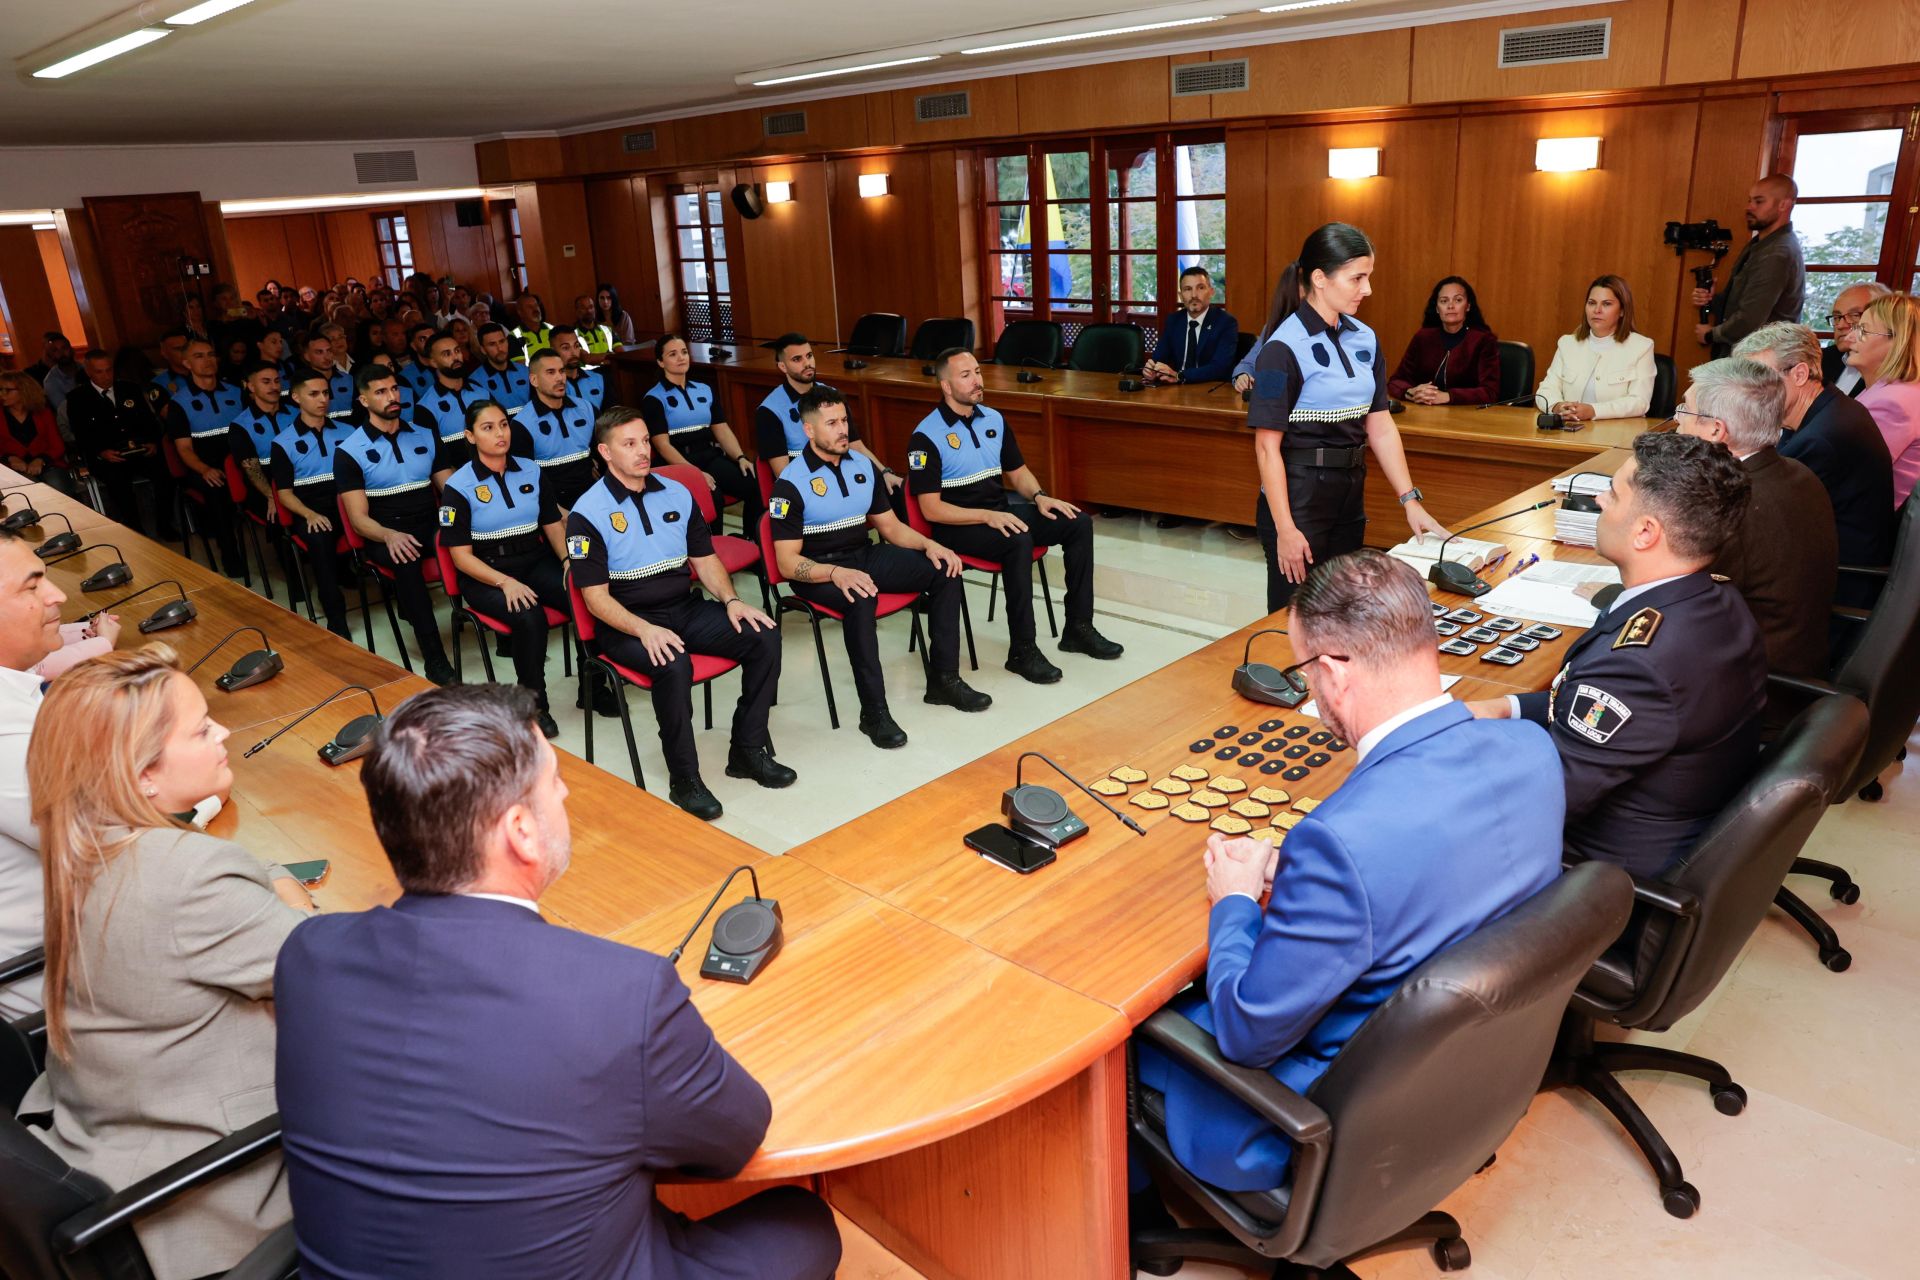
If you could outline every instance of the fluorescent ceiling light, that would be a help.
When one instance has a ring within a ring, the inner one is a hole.
[[[386,192],[374,194],[229,200],[222,201],[220,207],[223,215],[252,214],[325,210],[370,205],[385,205],[429,201],[475,199],[490,196],[498,198],[497,193],[481,188],[460,188]]]
[[[937,60],[939,54],[927,54],[857,65],[810,71],[787,75],[777,75],[770,78],[751,78],[748,83],[759,87],[774,86],[829,77],[852,74]]]
[[[1361,179],[1375,177],[1379,172],[1380,149],[1371,147],[1361,148],[1331,148],[1328,152],[1328,173],[1330,178],[1341,179]]]
[[[49,209],[15,210],[0,211],[0,226],[33,226],[44,223],[50,224],[54,216],[53,211]]]
[[[164,20],[171,26],[192,26],[231,11],[252,2],[252,0],[202,0],[204,1]]]
[[[154,42],[173,33],[167,28],[143,28],[104,43],[33,72],[33,78],[58,79],[101,63],[119,55]]]
[[[1596,137],[1544,138],[1536,141],[1536,170],[1544,172],[1571,172],[1597,169],[1601,138]]]
[[[50,221],[46,222],[39,222],[31,224],[31,230],[36,231],[48,231],[57,230],[56,224]]]
[[[1061,43],[1104,38],[1150,31],[1204,24],[1221,20],[1225,15],[1216,14],[1068,34],[1046,36],[985,46],[961,49],[961,53],[968,55],[980,55]]]
[[[1293,2],[1261,7],[1258,11],[1263,14],[1277,14],[1349,3],[1351,0],[1291,0]]]

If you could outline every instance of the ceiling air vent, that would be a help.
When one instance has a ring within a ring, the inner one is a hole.
[[[763,121],[765,137],[775,137],[799,135],[807,133],[807,117],[805,111],[789,111],[776,113],[765,116]]]
[[[1611,18],[1597,20],[1522,28],[1503,29],[1500,33],[1500,49],[1498,65],[1501,69],[1549,64],[1605,60],[1609,57]]]
[[[656,151],[656,132],[650,129],[644,131],[625,133],[622,138],[623,152],[630,154]]]
[[[1174,97],[1197,96],[1248,90],[1249,86],[1249,65],[1246,59],[1180,64],[1172,69],[1172,93]]]
[[[916,96],[914,102],[915,120],[922,122],[969,118],[971,114],[970,107],[970,94],[965,90]]]
[[[418,181],[418,175],[415,151],[410,150],[355,152],[353,156],[357,182],[361,185],[369,185]]]

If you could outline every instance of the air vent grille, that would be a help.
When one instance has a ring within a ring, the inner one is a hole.
[[[623,152],[630,154],[656,151],[656,138],[654,130],[624,133],[622,140]]]
[[[418,181],[418,174],[415,151],[410,150],[353,153],[356,181],[361,185],[370,185]]]
[[[1609,57],[1611,18],[1597,20],[1523,28],[1503,29],[1500,34],[1500,51],[1498,65],[1501,69],[1552,64],[1604,60]]]
[[[919,95],[915,99],[915,121],[924,122],[970,118],[970,92],[964,91]]]
[[[1174,97],[1185,97],[1244,91],[1249,88],[1249,65],[1246,59],[1229,60],[1175,65],[1172,72],[1172,93]]]
[[[764,117],[764,134],[768,137],[775,137],[799,135],[807,133],[807,117],[805,111],[789,111],[771,114]]]

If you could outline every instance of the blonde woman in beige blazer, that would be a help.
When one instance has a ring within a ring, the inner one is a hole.
[[[1605,274],[1589,285],[1582,323],[1573,334],[1560,337],[1551,363],[1537,391],[1536,403],[1561,416],[1578,421],[1644,417],[1649,409],[1656,374],[1652,339],[1634,331],[1634,305],[1630,288],[1621,277]]]
[[[225,796],[232,784],[223,728],[210,718],[205,699],[165,645],[93,658],[57,678],[46,697],[28,754],[28,778],[45,867],[49,1066],[21,1106],[22,1117],[51,1112],[51,1128],[34,1132],[70,1164],[118,1190],[276,1111],[272,979],[281,944],[312,908],[299,884],[232,843],[198,832],[177,817],[210,795]],[[157,1280],[185,1280],[227,1270],[292,1215],[278,1153],[188,1194],[134,1228]]]

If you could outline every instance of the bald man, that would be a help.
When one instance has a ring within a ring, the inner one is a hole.
[[[1802,248],[1790,222],[1798,186],[1786,175],[1772,174],[1757,181],[1750,189],[1744,217],[1752,237],[1736,260],[1722,292],[1696,288],[1692,294],[1692,305],[1707,308],[1709,320],[1695,325],[1696,340],[1718,358],[1728,356],[1736,343],[1766,324],[1778,321],[1799,323],[1804,304],[1805,270]]]
[[[1878,281],[1868,281],[1852,285],[1837,294],[1825,322],[1833,334],[1832,342],[1821,351],[1821,375],[1825,385],[1850,398],[1856,398],[1866,385],[1861,373],[1846,363],[1846,357],[1852,346],[1854,333],[1867,306],[1877,299],[1890,293],[1892,289]],[[1819,317],[1813,317],[1813,327],[1819,327]],[[1868,563],[1863,560],[1849,563]]]

